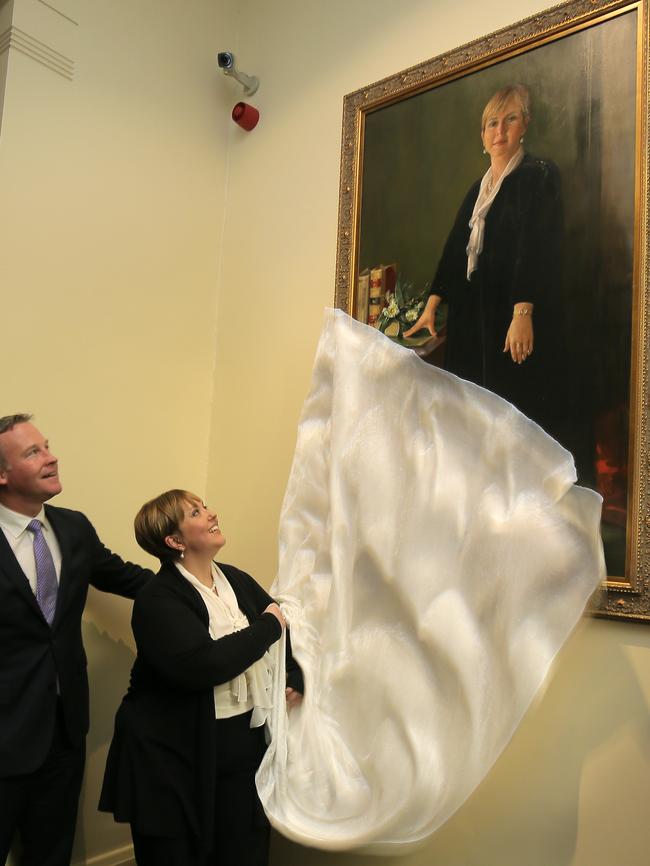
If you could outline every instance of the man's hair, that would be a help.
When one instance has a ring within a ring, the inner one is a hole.
[[[135,536],[138,543],[144,550],[157,558],[162,562],[171,561],[178,558],[179,552],[169,547],[165,542],[165,538],[178,532],[184,517],[184,506],[188,503],[202,502],[196,495],[185,490],[174,489],[165,492],[144,504],[136,515],[134,522]]]
[[[0,435],[11,430],[17,425],[31,421],[33,416],[30,414],[22,413],[0,417]],[[0,446],[0,471],[5,471],[8,467]]]

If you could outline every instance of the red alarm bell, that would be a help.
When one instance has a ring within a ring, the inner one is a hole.
[[[232,117],[233,121],[246,131],[250,131],[255,128],[259,120],[259,112],[255,107],[243,102],[238,102],[234,107],[232,111]]]

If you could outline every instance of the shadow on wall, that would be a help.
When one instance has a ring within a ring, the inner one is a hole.
[[[84,643],[89,661],[90,703],[90,715],[91,725],[87,741],[87,770],[80,798],[80,811],[72,860],[72,864],[84,864],[88,859],[104,849],[97,839],[87,840],[84,828],[96,824],[99,789],[91,790],[97,784],[101,784],[101,776],[98,783],[90,783],[88,770],[98,752],[103,764],[108,746],[112,738],[115,713],[128,687],[130,673],[135,657],[133,650],[122,641],[114,639],[107,631],[99,629],[92,621],[84,620],[82,627]],[[111,818],[108,825],[113,826]],[[106,841],[112,848],[112,842]]]
[[[623,734],[633,740],[634,748],[650,762],[650,722],[647,703],[636,672],[625,650],[626,644],[650,651],[650,641],[646,626],[589,620],[582,623],[562,652],[545,691],[529,711],[513,739],[481,785],[452,818],[432,836],[422,849],[403,857],[381,857],[381,866],[507,866],[572,866],[578,843],[581,785],[586,764],[596,751],[613,743]],[[329,853],[306,849],[274,834],[270,866],[369,866],[371,859],[352,853]],[[609,791],[602,791],[599,802],[603,803],[602,823],[606,824]],[[630,766],[621,766],[619,786],[623,785]],[[617,790],[617,781],[613,779],[612,791]]]
[[[100,630],[93,622],[83,621],[83,638],[90,664],[89,670],[90,688],[90,710],[91,726],[87,743],[87,750],[89,757],[99,748],[108,744],[112,738],[114,717],[118,707],[128,687],[131,669],[135,659],[135,652],[121,640],[117,641],[104,630]]]

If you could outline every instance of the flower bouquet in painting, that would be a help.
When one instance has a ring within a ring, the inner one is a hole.
[[[376,321],[376,327],[387,336],[404,345],[413,346],[420,345],[434,339],[428,332],[422,331],[410,338],[404,338],[403,334],[411,328],[420,316],[425,306],[428,296],[428,287],[417,294],[412,283],[402,281],[401,277],[398,277],[394,291],[387,296],[386,303]]]

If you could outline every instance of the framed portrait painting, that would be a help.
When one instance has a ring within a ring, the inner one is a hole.
[[[499,393],[535,420],[574,455],[579,483],[597,490],[603,498],[602,531],[609,582],[594,611],[600,615],[650,621],[650,497],[648,493],[648,354],[647,350],[649,202],[648,185],[648,2],[579,1],[562,5],[347,95],[344,101],[336,304],[434,363]]]

